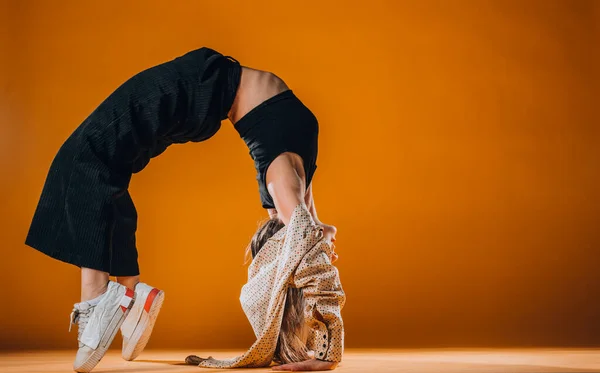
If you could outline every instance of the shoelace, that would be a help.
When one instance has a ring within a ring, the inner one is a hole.
[[[81,311],[79,308],[75,307],[74,308],[70,315],[69,333],[71,330],[73,325],[77,323],[78,325],[78,339],[80,339],[83,332],[89,320],[89,318],[94,308],[93,306]]]

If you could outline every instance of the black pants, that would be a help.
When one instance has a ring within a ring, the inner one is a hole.
[[[132,174],[143,169],[152,157],[159,155],[172,143],[199,142],[212,137],[220,127],[220,122],[226,117],[235,97],[241,73],[240,63],[208,48],[202,48],[168,62],[154,67],[135,75],[115,91],[78,127],[62,146],[52,163],[26,239],[26,244],[54,258],[79,266],[108,272],[114,276],[133,276],[139,274],[136,243],[137,213],[128,189]]]
[[[100,270],[115,276],[131,276],[139,274],[135,234],[137,229],[137,212],[127,188],[132,174],[121,174],[110,170],[86,147],[82,148],[78,140],[78,131],[61,147],[51,166],[25,243],[56,259],[79,266]]]

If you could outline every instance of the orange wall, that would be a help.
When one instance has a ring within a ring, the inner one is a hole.
[[[28,2],[2,1],[1,25],[12,33],[3,40],[1,99],[1,232],[4,260],[0,261],[3,288],[0,312],[0,348],[73,347],[76,334],[67,334],[67,314],[79,295],[79,271],[24,246],[23,241],[51,160],[65,138],[113,89],[136,72],[206,44],[247,64],[281,75],[321,120],[320,158],[314,186],[321,220],[339,226],[339,268],[348,299],[345,315],[348,346],[600,345],[599,251],[600,247],[599,118],[593,116],[593,42],[594,22],[599,22],[597,1],[306,1],[301,4],[263,1],[115,1],[93,2],[41,0]],[[237,300],[245,277],[243,250],[263,213],[260,208],[252,164],[244,145],[228,122],[210,142],[173,147],[133,178],[131,190],[140,214],[138,239],[143,280],[166,290],[167,299],[150,347],[245,348],[252,342],[252,333]]]

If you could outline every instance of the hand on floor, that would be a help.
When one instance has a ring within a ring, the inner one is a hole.
[[[319,371],[332,370],[337,367],[337,363],[325,361],[314,359],[304,361],[276,366],[271,369],[278,371]]]

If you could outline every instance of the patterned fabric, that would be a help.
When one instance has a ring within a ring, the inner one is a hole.
[[[276,233],[261,249],[248,269],[248,282],[243,286],[240,298],[243,309],[251,324],[257,339],[247,352],[240,356],[231,359],[219,360],[209,357],[205,359],[197,356],[190,356],[185,360],[189,364],[212,368],[264,367],[271,364],[276,348],[286,300],[287,288],[291,286],[303,289],[305,304],[305,319],[311,331],[307,347],[315,353],[315,358],[335,362],[342,361],[344,333],[341,310],[345,302],[345,296],[340,282],[338,270],[330,263],[333,252],[331,244],[324,239],[322,229],[315,224],[309,212],[302,204],[295,208],[289,224]]]

